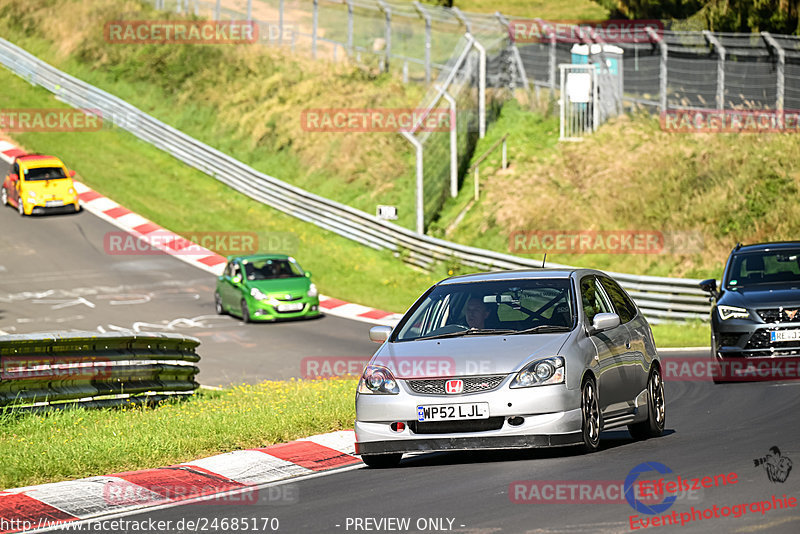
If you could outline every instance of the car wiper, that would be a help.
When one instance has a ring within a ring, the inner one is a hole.
[[[518,331],[514,331],[513,334],[527,334],[540,333],[563,332],[568,332],[572,329],[569,327],[553,325],[540,325],[534,327]]]
[[[507,329],[488,329],[470,328],[465,330],[440,334],[436,335],[416,338],[415,340],[422,340],[458,337],[469,335],[491,335],[512,334],[517,332],[515,330]]]

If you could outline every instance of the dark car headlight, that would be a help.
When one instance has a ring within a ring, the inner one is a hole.
[[[719,305],[717,309],[720,319],[724,321],[731,318],[735,318],[746,319],[750,317],[749,311],[745,308],[723,305]]]
[[[358,392],[362,394],[399,394],[399,387],[390,370],[386,367],[374,365],[368,365],[365,369],[359,382],[358,388]]]
[[[563,357],[557,356],[534,361],[525,366],[521,371],[519,371],[510,384],[510,388],[520,388],[563,383],[565,379],[565,365]]]

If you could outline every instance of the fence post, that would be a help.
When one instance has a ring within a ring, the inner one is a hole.
[[[424,216],[423,193],[423,147],[420,141],[412,134],[405,131],[399,132],[415,147],[416,153],[416,231],[420,234],[424,234]]]
[[[703,34],[706,39],[716,50],[719,56],[719,59],[717,65],[717,93],[716,98],[717,104],[717,108],[721,111],[725,109],[724,95],[725,85],[725,79],[724,66],[726,58],[726,50],[715,36],[709,30],[703,30]]]
[[[437,85],[436,88],[440,90],[444,99],[449,103],[450,113],[450,183],[451,197],[455,198],[458,193],[458,165],[457,142],[457,105],[456,101],[447,91],[447,89]]]
[[[279,46],[282,45],[282,41],[284,28],[284,0],[279,0],[279,19],[278,23],[279,25],[279,31],[278,42]]]
[[[506,169],[508,165],[507,164],[507,134],[503,136],[502,147],[502,169]]]
[[[778,57],[777,72],[776,110],[782,113],[784,108],[785,80],[785,50],[769,32],[761,32],[762,36],[769,46],[775,49]]]
[[[252,20],[252,0],[247,0],[247,22],[251,22]]]
[[[557,58],[556,35],[556,31],[550,31],[548,62],[548,83],[550,90],[550,95],[553,99],[555,95],[556,79],[556,66]],[[535,22],[540,25],[540,30],[549,26],[540,18],[535,18]]]
[[[513,33],[508,19],[498,11],[496,11],[495,15],[500,23],[508,32],[511,52],[514,57],[515,62],[525,90],[529,92],[530,88],[528,77],[517,46],[513,37]]]
[[[431,31],[432,29],[431,18],[429,14],[422,5],[418,1],[414,1],[414,5],[419,14],[422,16],[425,22],[425,49],[424,53],[425,71],[425,79],[426,83],[430,83],[431,79],[431,60],[430,56],[431,50]]]
[[[390,67],[391,49],[391,8],[382,0],[378,0],[378,4],[385,15],[385,61],[384,59],[385,67],[385,72],[388,72]]]
[[[354,19],[354,8],[351,0],[346,0],[347,8],[348,12],[347,33],[347,48],[350,55],[352,56],[353,52],[353,35],[354,31],[353,27]]]
[[[214,19],[214,20],[219,21],[220,21],[221,11],[221,0],[216,0],[215,6]]]
[[[663,36],[659,36],[649,25],[645,29],[650,39],[658,44],[660,52],[659,71],[659,102],[660,112],[663,113],[667,111],[667,80],[668,72],[667,68],[668,52],[668,46]]]
[[[317,54],[317,44],[318,22],[318,0],[313,0],[312,30],[312,58],[316,60]]]

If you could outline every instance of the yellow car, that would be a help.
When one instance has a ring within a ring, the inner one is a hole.
[[[68,170],[61,160],[53,156],[35,155],[24,155],[16,157],[12,165],[11,172],[6,177],[0,190],[0,201],[4,205],[16,206],[21,216],[49,212],[76,212],[80,209],[78,196],[72,179],[76,171]]]

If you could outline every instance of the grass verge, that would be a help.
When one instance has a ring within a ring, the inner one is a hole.
[[[315,434],[352,428],[355,412],[353,400],[357,380],[331,379],[332,380],[264,382],[256,385],[243,385],[220,391],[200,390],[194,397],[184,401],[165,402],[157,408],[135,407],[99,410],[73,409],[39,415],[15,413],[0,413],[0,488],[10,488],[169,465],[234,450],[262,447]]]

